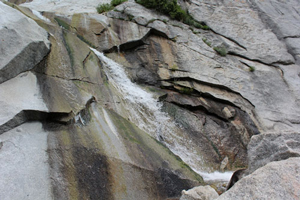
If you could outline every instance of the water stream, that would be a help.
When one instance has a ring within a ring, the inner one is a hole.
[[[222,173],[218,172],[210,173],[205,172],[203,164],[204,162],[200,155],[202,155],[197,151],[197,147],[195,143],[185,136],[184,131],[170,119],[166,113],[161,111],[162,103],[158,102],[151,94],[132,82],[127,76],[123,66],[106,57],[103,53],[91,48],[92,51],[96,54],[103,64],[105,71],[110,83],[115,87],[122,96],[125,109],[127,109],[129,120],[136,124],[141,129],[166,145],[173,153],[177,155],[195,171],[201,175],[206,181],[211,180],[221,180],[228,181],[233,173]]]

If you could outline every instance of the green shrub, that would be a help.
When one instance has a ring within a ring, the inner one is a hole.
[[[104,4],[99,4],[96,9],[97,9],[97,12],[100,13],[106,12],[112,10],[113,8],[114,7],[110,4],[106,3]]]
[[[221,56],[226,56],[227,55],[227,51],[225,47],[219,46],[217,47],[212,48]]]
[[[172,19],[183,20],[186,14],[186,12],[177,4],[177,0],[136,0],[136,2],[148,8],[157,10],[158,11],[164,14],[169,15]]]
[[[194,27],[204,29],[206,30],[210,28],[207,25],[203,24],[200,23],[194,20],[192,16],[191,16],[177,4],[177,0],[134,0],[138,3],[150,9],[154,9],[162,13],[171,17],[171,19],[175,19],[181,21],[186,24],[192,26],[196,26]]]
[[[100,13],[106,12],[111,10],[116,6],[122,3],[128,1],[126,0],[112,0],[110,4],[107,3],[103,4],[99,4],[96,9],[97,9],[97,12]]]

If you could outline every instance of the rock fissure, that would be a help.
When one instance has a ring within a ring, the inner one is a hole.
[[[44,121],[55,122],[59,123],[66,124],[66,121],[62,120],[70,117],[70,113],[62,113],[48,112],[36,110],[23,110],[20,112],[11,119],[5,123],[0,126],[0,135],[27,122],[34,121]]]
[[[293,36],[287,36],[283,37],[283,39],[294,38],[300,38],[300,35],[295,35]]]
[[[23,5],[17,6],[7,2],[0,2],[0,24],[4,24],[0,32],[0,104],[2,108],[0,116],[0,159],[5,161],[0,167],[0,198],[21,199],[28,194],[28,198],[45,199],[125,199],[178,199],[181,191],[202,182],[202,178],[190,171],[190,167],[202,173],[205,180],[206,173],[243,168],[249,163],[248,176],[241,179],[219,199],[239,199],[256,197],[261,199],[276,198],[273,194],[289,198],[290,192],[298,199],[298,193],[291,192],[291,184],[298,185],[297,174],[291,168],[298,160],[289,157],[299,157],[299,137],[296,131],[300,129],[299,110],[299,69],[299,33],[299,0],[291,0],[287,3],[279,0],[243,1],[178,0],[178,4],[194,18],[186,24],[144,7],[130,0],[119,5],[105,14],[95,14],[95,8],[99,2],[93,0],[85,3],[73,0],[52,2],[39,0],[8,0]],[[105,56],[99,60],[89,47],[108,53],[108,57],[124,65],[116,70],[114,61],[107,71],[103,67]],[[118,90],[119,85],[127,81],[122,68],[126,68],[126,73],[135,83],[140,85],[152,95],[141,92],[133,85],[127,86],[126,94]],[[138,128],[145,130],[165,144],[154,141]],[[294,133],[283,139],[278,133]],[[106,79],[119,76],[121,82]],[[166,146],[181,157],[184,161],[173,155]],[[195,27],[209,28],[205,24],[211,26],[210,30],[202,30]],[[146,105],[140,105],[139,98],[143,98]],[[25,181],[28,187],[18,190]],[[207,175],[215,178],[219,174],[215,173]],[[158,107],[166,116],[155,111]],[[159,97],[160,103],[151,97]],[[218,193],[221,185],[216,183]],[[157,1],[161,6],[165,1]],[[49,18],[43,22],[43,17]]]
[[[217,114],[208,110],[205,106],[201,105],[194,106],[186,104],[180,104],[176,102],[170,101],[168,101],[168,102],[178,106],[182,108],[186,109],[194,113],[198,113],[200,112],[213,118],[216,118],[226,123],[230,122],[225,118],[224,117]]]
[[[254,108],[255,108],[255,105],[249,100],[244,97],[239,93],[223,85],[218,85],[216,84],[203,81],[189,77],[179,77],[175,78],[172,78],[164,80],[160,80],[162,81],[166,81],[174,83],[174,82],[179,81],[186,81],[198,83],[220,89],[224,90],[230,93],[232,93],[239,96],[247,102]],[[238,107],[240,106],[236,105],[234,106]]]
[[[214,34],[219,35],[227,39],[235,44],[243,49],[247,51],[247,48],[244,46],[240,44],[240,43],[233,39],[229,37],[219,33],[211,29],[211,30]]]
[[[78,78],[80,77],[76,78],[62,77],[61,76],[48,74],[44,72],[34,72],[36,73],[51,77],[65,80],[70,81],[80,81],[82,82],[91,84],[96,85],[100,85],[99,83],[91,82],[93,81],[83,80],[90,77],[82,77]]]
[[[52,122],[65,125],[68,124],[77,122],[80,119],[82,123],[82,119],[81,114],[86,112],[86,111],[90,105],[92,103],[96,101],[95,97],[92,97],[92,98],[88,100],[84,108],[76,113],[73,110],[69,112],[53,112],[37,110],[23,110],[17,114],[11,119],[0,126],[0,135],[27,122],[37,121],[42,122]]]
[[[288,65],[292,64],[294,63],[284,62],[279,62],[269,63],[265,63],[260,60],[255,59],[251,59],[245,56],[232,51],[229,51],[228,54],[234,56],[242,58],[246,60],[253,61],[251,62],[256,62],[262,64],[276,69],[280,71],[282,77],[283,75],[283,71],[279,66],[278,68],[277,64]],[[248,66],[250,66],[250,65],[245,63],[241,61],[239,61]]]

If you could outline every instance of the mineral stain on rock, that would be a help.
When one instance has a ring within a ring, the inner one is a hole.
[[[111,191],[110,168],[107,156],[103,155],[100,149],[94,146],[89,140],[89,145],[85,146],[87,140],[81,138],[80,134],[76,132],[75,125],[65,126],[51,124],[47,124],[43,127],[53,132],[48,137],[48,144],[49,148],[48,152],[50,168],[50,175],[52,179],[52,191],[55,199],[88,199],[92,200],[105,199],[110,200],[114,198]]]
[[[101,199],[112,200],[113,196],[111,192],[110,181],[109,164],[106,156],[100,154],[98,149],[88,149],[84,147],[77,147],[73,149],[73,153],[74,165],[76,172],[76,176],[78,183],[79,199],[84,199],[87,197],[91,200],[96,200]]]
[[[160,193],[164,193],[166,197],[177,197],[181,196],[181,191],[185,189],[191,188],[191,181],[188,181],[190,180],[180,178],[178,175],[166,169],[162,168],[157,171],[158,179],[159,180],[161,180],[161,182],[159,182],[158,187],[160,191]]]

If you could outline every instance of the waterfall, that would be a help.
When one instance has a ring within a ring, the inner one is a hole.
[[[176,155],[177,155],[195,171],[201,175],[206,180],[229,180],[232,173],[225,173],[215,172],[211,174],[204,172],[203,167],[203,160],[200,155],[201,155],[196,149],[196,144],[185,136],[180,126],[176,125],[168,116],[167,113],[161,111],[162,103],[153,98],[152,94],[144,90],[136,84],[132,83],[128,77],[124,69],[121,65],[106,57],[103,53],[91,48],[92,51],[96,54],[103,64],[105,72],[110,82],[118,91],[122,95],[124,103],[128,113],[130,121],[134,122],[141,129],[163,143]]]

